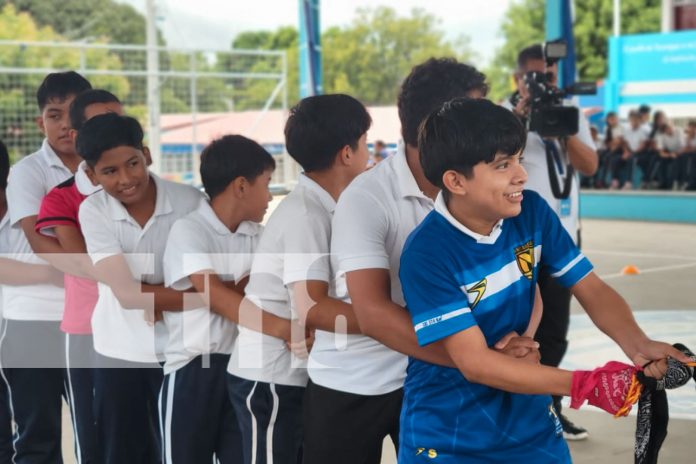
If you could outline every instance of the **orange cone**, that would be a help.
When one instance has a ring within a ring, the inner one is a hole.
[[[636,275],[640,274],[640,272],[638,268],[634,265],[629,264],[622,269],[621,274],[624,275]]]

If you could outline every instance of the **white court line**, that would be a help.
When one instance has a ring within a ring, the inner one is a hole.
[[[672,255],[649,253],[639,253],[628,251],[603,250],[599,249],[589,249],[583,248],[582,250],[584,254],[597,254],[617,256],[627,256],[639,258],[669,259],[692,261],[696,261],[696,256]]]
[[[658,267],[645,269],[641,269],[638,274],[645,274],[659,272],[675,270],[696,267],[696,262],[683,264],[667,266]],[[619,273],[610,274],[599,276],[604,280],[616,278],[625,276],[624,274],[619,272]]]

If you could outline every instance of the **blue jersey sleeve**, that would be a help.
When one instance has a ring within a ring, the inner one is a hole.
[[[432,249],[430,253],[409,250],[407,246],[401,258],[400,277],[406,304],[412,320],[419,345],[423,346],[442,339],[473,326],[476,322],[471,312],[466,294],[458,286],[453,274],[447,270],[445,263],[437,258],[438,253]]]
[[[549,267],[551,275],[564,287],[571,287],[581,280],[593,270],[593,266],[575,244],[570,236],[563,226],[557,215],[540,196],[534,194],[534,207],[537,212],[536,216],[542,229],[542,241],[541,264]]]

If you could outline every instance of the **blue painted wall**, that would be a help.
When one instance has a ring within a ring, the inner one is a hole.
[[[582,218],[609,219],[615,219],[643,221],[691,223],[696,224],[696,194],[690,193],[630,192],[614,192],[586,191],[581,193],[580,214]]]

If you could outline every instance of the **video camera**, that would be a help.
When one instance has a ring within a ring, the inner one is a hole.
[[[596,84],[580,82],[564,88],[559,88],[551,82],[553,75],[548,72],[531,71],[526,73],[524,77],[530,96],[530,113],[528,121],[528,130],[533,131],[544,137],[553,137],[574,135],[578,132],[579,118],[579,110],[575,107],[568,107],[563,105],[563,99],[570,95],[589,95],[596,94]],[[567,55],[567,46],[564,40],[561,39],[544,43],[543,48],[544,59],[547,67],[552,65]]]

